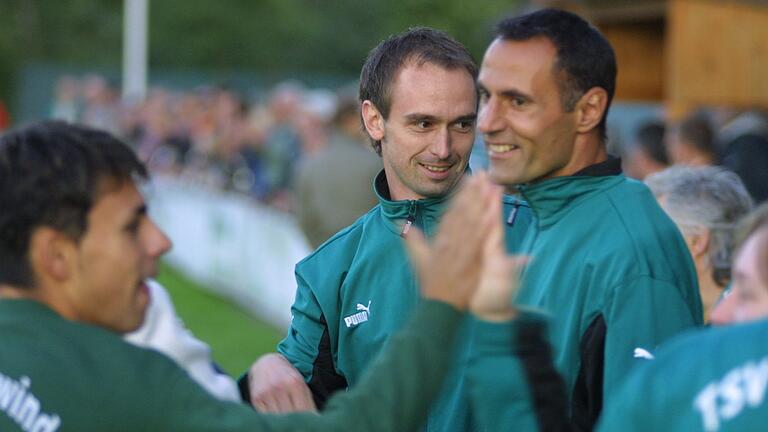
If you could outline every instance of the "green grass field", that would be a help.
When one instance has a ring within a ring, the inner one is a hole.
[[[259,320],[230,302],[210,293],[168,265],[162,265],[158,279],[169,291],[179,316],[196,337],[208,343],[211,347],[214,360],[226,371],[235,378],[249,367],[253,360],[263,353],[275,351],[276,345],[283,337],[283,333]]]

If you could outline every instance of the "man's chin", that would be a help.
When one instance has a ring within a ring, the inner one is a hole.
[[[459,178],[453,177],[439,182],[432,182],[432,184],[426,184],[422,189],[419,194],[426,198],[441,198],[446,196],[450,194],[459,184]]]
[[[138,306],[137,306],[135,311],[130,316],[126,316],[124,322],[121,323],[119,329],[115,329],[118,333],[125,334],[134,332],[141,329],[144,324],[148,314],[149,308],[148,303],[144,303]]]
[[[511,172],[508,168],[504,169],[491,165],[488,172],[490,179],[495,183],[504,186],[514,186],[519,184],[526,183],[522,180],[522,176],[515,172]]]

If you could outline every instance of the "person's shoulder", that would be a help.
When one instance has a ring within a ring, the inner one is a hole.
[[[656,200],[648,187],[643,182],[621,175],[616,180],[611,186],[605,189],[605,194],[608,200],[618,213],[622,214],[627,213],[639,208],[644,208],[653,209],[654,212],[661,209]]]
[[[118,335],[108,330],[86,324],[76,323],[70,323],[75,327],[75,331],[71,333],[66,343],[70,344],[76,352],[80,353],[81,359],[87,362],[91,362],[95,365],[103,364],[105,368],[110,368],[117,364],[124,365],[146,374],[151,370],[161,370],[178,369],[177,365],[164,354],[153,349],[139,347],[127,342]]]
[[[712,363],[716,360],[728,357],[724,352],[736,357],[741,353],[748,355],[753,353],[759,355],[768,355],[768,348],[760,344],[748,343],[752,341],[762,340],[768,336],[768,320],[762,320],[757,322],[751,323],[693,329],[687,331],[677,336],[662,346],[658,353],[657,360],[664,362],[684,362],[686,357],[690,362],[692,358],[699,361]]]
[[[18,346],[19,350],[30,355],[37,352],[37,359],[29,361],[26,367],[30,368],[32,375],[47,376],[49,384],[58,383],[62,385],[84,385],[88,383],[95,383],[105,388],[142,389],[149,391],[160,390],[163,384],[177,376],[185,375],[170,358],[154,350],[139,348],[123,340],[120,335],[109,330],[88,324],[61,319],[52,327],[48,324],[43,328],[36,329],[36,344],[45,344],[36,348],[30,341],[26,341],[26,347]],[[50,370],[42,363],[43,359],[47,365],[57,365],[55,377],[49,376]],[[75,371],[79,371],[79,382],[67,382]]]
[[[616,243],[623,241],[634,243],[639,247],[643,247],[644,242],[655,246],[660,241],[668,240],[670,236],[677,236],[678,229],[661,208],[648,187],[644,183],[622,176],[621,180],[616,182],[609,188],[605,189],[606,205],[601,212],[601,221],[613,223],[602,223],[603,229],[613,229]]]
[[[638,388],[656,389],[660,391],[664,388],[676,388],[674,392],[667,391],[665,397],[669,400],[688,397],[687,392],[700,387],[746,362],[759,361],[768,356],[768,348],[754,341],[764,340],[768,335],[768,320],[757,323],[719,327],[697,328],[684,331],[663,344],[654,354],[655,358],[637,367],[629,384],[630,392],[636,392]],[[680,374],[680,370],[696,370],[696,375]]]
[[[4,358],[4,373],[27,380],[39,401],[76,428],[86,423],[92,427],[78,430],[108,430],[110,422],[122,420],[127,423],[120,430],[135,430],[130,426],[153,423],[158,418],[169,398],[163,395],[172,385],[184,381],[186,374],[171,360],[158,352],[138,348],[122,340],[119,334],[97,326],[65,319],[51,313],[44,312],[37,317],[17,324],[34,323],[27,330],[3,337],[4,345],[0,350],[0,357]],[[82,415],[96,406],[100,409],[97,417],[84,420]],[[77,406],[70,404],[72,400],[81,402]]]
[[[655,358],[637,367],[632,376],[629,392],[637,392],[639,388],[649,389],[659,397],[663,394],[664,401],[662,405],[670,403],[675,400],[689,400],[695,393],[714,380],[718,380],[732,371],[751,363],[764,361],[768,356],[768,347],[759,342],[768,337],[768,319],[756,323],[733,325],[732,326],[691,329],[681,333],[662,345],[654,354]],[[680,373],[681,370],[697,371],[695,374]]]
[[[621,175],[612,178],[600,194],[600,199],[581,209],[582,213],[589,212],[590,223],[589,236],[594,245],[590,253],[594,260],[604,266],[609,264],[614,271],[604,276],[614,281],[611,285],[624,284],[628,279],[645,278],[667,282],[675,286],[691,286],[691,279],[695,276],[687,248],[676,226],[663,211],[645,184]]]

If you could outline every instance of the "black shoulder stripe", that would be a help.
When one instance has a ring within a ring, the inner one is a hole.
[[[592,322],[582,337],[580,343],[580,349],[581,365],[573,391],[572,406],[572,418],[574,426],[580,431],[592,431],[602,410],[605,343],[607,328],[603,316],[599,315]]]
[[[525,373],[533,404],[533,409],[541,432],[566,432],[571,430],[568,418],[567,407],[567,392],[565,382],[555,368],[552,355],[552,351],[543,334],[543,327],[532,325],[521,325],[516,335],[517,340],[515,345],[517,349],[516,354],[520,360]]]

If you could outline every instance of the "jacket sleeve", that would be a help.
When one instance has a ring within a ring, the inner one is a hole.
[[[604,362],[604,395],[614,395],[617,388],[626,378],[630,369],[640,362],[648,361],[646,352],[652,354],[661,343],[682,331],[702,324],[702,317],[697,314],[683,297],[679,288],[668,282],[645,276],[641,276],[626,281],[613,289],[613,296],[606,310],[606,328]]]
[[[511,322],[503,323],[475,322],[473,342],[468,374],[471,404],[480,424],[485,431],[502,431],[517,430],[554,432],[569,431],[565,382],[554,367],[551,348],[546,339],[547,325],[542,317],[527,313]]]
[[[318,408],[322,408],[330,395],[336,391],[347,387],[346,379],[335,370],[334,351],[331,342],[330,330],[323,310],[313,291],[298,270],[296,274],[297,282],[296,298],[292,308],[292,320],[286,338],[278,345],[278,350],[305,378],[311,390]]]
[[[441,389],[444,377],[450,366],[457,332],[463,314],[447,304],[426,300],[419,305],[409,323],[399,332],[390,338],[384,351],[372,364],[359,383],[347,392],[339,392],[329,400],[325,410],[321,414],[301,413],[270,415],[260,414],[241,405],[215,400],[187,378],[181,377],[175,387],[182,398],[161,398],[163,409],[156,410],[162,425],[152,430],[185,431],[253,431],[272,432],[293,431],[382,432],[415,430],[425,421],[431,402]]]

